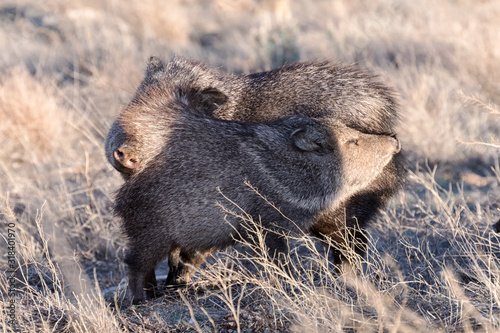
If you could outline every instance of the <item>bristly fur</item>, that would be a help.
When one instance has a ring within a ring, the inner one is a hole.
[[[168,256],[170,268],[168,283],[174,284],[187,283],[194,269],[211,251],[231,245],[238,234],[246,237],[241,220],[227,215],[217,206],[216,202],[226,202],[221,192],[256,220],[261,220],[264,228],[276,231],[265,236],[271,257],[277,253],[287,251],[286,241],[277,233],[308,233],[315,227],[314,217],[320,212],[335,206],[358,191],[367,187],[381,172],[399,150],[399,141],[389,136],[364,134],[335,121],[322,119],[317,121],[304,116],[291,116],[263,124],[217,119],[199,111],[192,106],[198,104],[200,96],[188,86],[162,84],[142,88],[121,115],[120,124],[126,132],[142,131],[144,125],[158,119],[165,127],[155,143],[158,147],[156,155],[128,178],[117,194],[115,211],[123,220],[124,230],[129,239],[130,250],[127,257],[130,273],[129,285],[136,303],[143,299],[143,288],[155,284],[154,269],[157,263]],[[280,213],[243,184],[246,180],[279,209]]]
[[[337,122],[365,133],[394,136],[399,107],[392,89],[381,83],[377,77],[354,65],[342,65],[328,61],[293,63],[268,72],[239,76],[224,73],[199,62],[175,56],[169,63],[152,56],[143,81],[138,89],[138,93],[152,89],[156,92],[149,96],[163,98],[161,92],[165,83],[175,86],[181,86],[191,93],[185,97],[191,107],[204,114],[223,119],[256,122],[264,122],[295,115],[301,115],[327,121]],[[321,239],[343,243],[347,240],[360,256],[364,255],[366,240],[365,232],[361,232],[373,219],[377,213],[403,184],[406,173],[405,161],[400,151],[392,159],[374,181],[365,187],[319,212],[315,217],[314,227],[309,231]],[[163,109],[153,109],[146,119],[140,120],[126,108],[112,126],[106,141],[106,154],[109,161],[126,179],[140,171],[155,158],[171,131],[171,124]],[[331,251],[336,262],[343,260],[342,251]],[[128,117],[138,120],[136,126],[124,126]],[[124,153],[123,160],[117,160],[113,154],[118,150]],[[125,162],[129,159],[135,162],[132,169]]]

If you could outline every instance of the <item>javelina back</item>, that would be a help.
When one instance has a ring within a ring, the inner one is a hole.
[[[139,92],[122,114],[124,131],[136,131],[149,116],[153,122],[160,113],[169,124],[169,129],[164,132],[161,150],[141,170],[129,176],[117,194],[115,211],[123,220],[123,227],[129,239],[129,251],[126,261],[129,267],[129,285],[135,303],[144,299],[143,289],[156,285],[154,269],[158,262],[168,256],[171,269],[169,275],[175,275],[179,257],[195,266],[202,263],[206,254],[233,244],[234,237],[246,234],[240,219],[226,215],[215,203],[225,202],[223,194],[256,220],[261,220],[264,227],[277,233],[269,232],[265,241],[271,256],[288,251],[282,232],[309,232],[314,223],[314,217],[321,211],[337,205],[376,178],[400,148],[398,140],[389,136],[364,134],[332,120],[315,120],[300,116],[287,117],[263,124],[220,120],[196,111],[189,103],[199,101],[200,96],[189,89],[167,85],[147,87]],[[243,184],[246,180],[278,208],[280,212]],[[192,269],[183,272],[182,279],[189,280]]]
[[[138,90],[151,86],[160,85],[166,82],[172,85],[183,85],[198,94],[197,101],[191,103],[195,109],[221,119],[258,122],[270,121],[284,116],[299,115],[333,119],[347,126],[369,134],[395,135],[395,127],[398,117],[398,106],[391,89],[381,83],[372,75],[356,66],[346,66],[326,61],[320,62],[302,62],[289,64],[275,70],[243,76],[228,74],[207,66],[203,63],[175,56],[170,62],[164,62],[159,58],[151,57],[148,64],[145,77]],[[163,123],[160,114],[157,119],[148,124],[144,124],[137,133],[125,133],[118,120],[113,123],[106,140],[106,155],[110,163],[125,176],[137,171],[142,163],[146,164],[149,159],[155,155],[158,142],[168,124]],[[114,153],[117,149],[128,158],[117,159]]]

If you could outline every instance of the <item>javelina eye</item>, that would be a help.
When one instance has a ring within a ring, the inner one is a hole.
[[[353,144],[358,145],[358,140],[357,138],[353,138],[349,140],[348,139],[347,144]]]

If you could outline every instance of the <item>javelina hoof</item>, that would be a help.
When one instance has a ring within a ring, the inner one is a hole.
[[[495,224],[493,226],[493,230],[498,233],[500,233],[500,220]]]

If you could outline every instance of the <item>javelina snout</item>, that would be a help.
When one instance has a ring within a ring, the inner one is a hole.
[[[120,125],[118,120],[116,120],[111,127],[105,143],[106,156],[110,164],[126,178],[135,173],[139,169],[142,164],[142,156],[141,151],[137,152],[137,148],[139,148],[143,145],[138,144],[134,144],[136,140],[132,140],[131,135],[126,134]],[[123,141],[125,143],[116,148],[114,143],[118,141]]]
[[[342,165],[344,172],[342,173],[343,185],[353,189],[353,193],[366,187],[380,174],[380,170],[386,166],[401,149],[401,144],[395,135],[384,135],[363,133],[356,130],[328,120],[324,122],[336,136],[338,144],[338,150],[341,155]]]
[[[154,269],[158,262],[168,256],[170,269],[169,281],[175,283],[188,282],[194,269],[201,264],[208,253],[232,245],[235,237],[249,238],[243,220],[233,216],[227,216],[216,202],[228,203],[227,197],[256,221],[260,220],[264,228],[270,230],[265,239],[271,257],[289,250],[282,233],[308,233],[316,214],[367,185],[380,174],[397,148],[396,140],[386,136],[366,134],[328,120],[294,116],[284,118],[263,124],[222,120],[210,117],[192,108],[188,102],[194,98],[181,88],[165,85],[140,92],[123,113],[124,126],[136,126],[150,112],[168,117],[169,128],[159,142],[158,153],[133,174],[129,176],[117,194],[115,211],[123,220],[123,228],[129,239],[129,251],[126,261],[129,266],[129,285],[135,303],[144,299],[144,289],[156,285]],[[244,185],[245,180],[257,189],[274,207]],[[182,259],[184,270],[178,268]]]
[[[126,148],[122,147],[123,148],[116,149],[113,151],[113,155],[114,159],[117,163],[116,162],[115,168],[123,169],[121,167],[125,170],[121,170],[121,172],[128,173],[135,168],[137,164],[137,160],[129,155]]]

